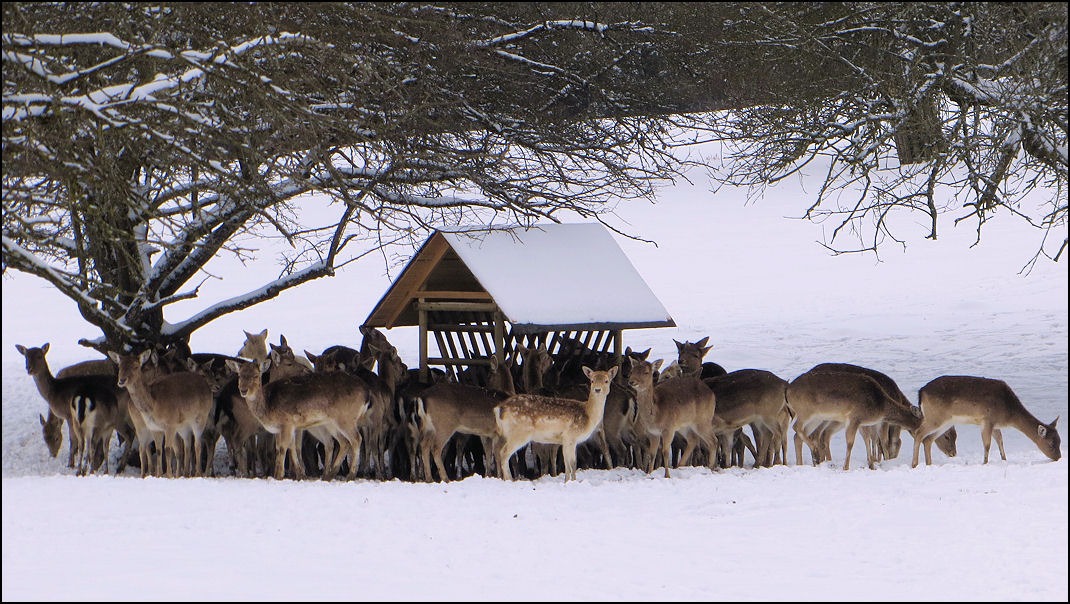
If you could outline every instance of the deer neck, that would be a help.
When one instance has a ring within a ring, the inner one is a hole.
[[[153,416],[152,409],[154,406],[154,400],[144,379],[144,375],[139,369],[135,375],[128,377],[124,385],[129,395],[130,402],[140,411],[143,417],[150,421]],[[159,429],[154,426],[153,429]]]
[[[264,423],[262,418],[266,418],[267,412],[267,406],[265,386],[262,382],[255,384],[249,396],[243,396],[252,415],[260,422]]]
[[[1010,412],[1008,419],[1008,425],[1017,429],[1024,434],[1040,447],[1042,440],[1037,431],[1037,427],[1042,425],[1048,426],[1022,407],[1017,410]]]
[[[585,406],[587,411],[588,423],[589,428],[597,426],[602,420],[604,415],[605,405],[611,387],[607,386],[602,393],[596,393],[592,387]]]
[[[51,372],[46,360],[42,360],[41,369],[37,371],[32,375],[36,386],[40,394],[47,402],[52,413],[66,419],[69,415],[65,405],[53,402],[56,391],[57,381]]]

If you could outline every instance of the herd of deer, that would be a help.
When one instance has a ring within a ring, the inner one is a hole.
[[[558,473],[559,455],[567,482],[582,467],[633,467],[649,472],[683,465],[742,466],[748,450],[756,467],[787,463],[789,426],[793,428],[796,464],[803,464],[803,444],[809,448],[813,465],[832,460],[830,438],[843,428],[846,436],[845,471],[858,433],[863,437],[869,467],[898,456],[903,428],[914,437],[913,467],[924,444],[926,464],[932,464],[932,443],[949,456],[956,455],[956,424],[979,424],[987,464],[993,435],[1005,461],[1001,428],[1016,427],[1053,461],[1062,456],[1056,420],[1046,425],[1028,412],[1005,381],[971,376],[940,376],[922,387],[915,407],[887,374],[842,362],[819,364],[790,382],[762,369],[727,370],[705,361],[708,337],[696,342],[676,342],[679,357],[667,366],[629,348],[619,361],[570,341],[554,355],[544,345],[520,346],[502,362],[492,356],[487,371],[466,373],[460,382],[440,376],[432,384],[421,383],[380,331],[362,327],[361,350],[340,346],[298,357],[282,336],[278,345],[268,343],[268,330],[249,334],[235,357],[176,349],[160,355],[148,350],[135,354],[109,353],[108,359],[81,362],[52,375],[45,357],[50,347],[17,347],[50,413],[39,418],[48,450],[54,458],[62,446],[62,425],[68,426],[69,466],[82,475],[109,468],[109,446],[116,434],[122,446],[115,473],[136,462],[142,475],[213,476],[216,445],[223,438],[234,475],[302,478],[316,472],[327,481],[343,473],[349,478],[448,480],[476,471],[506,478]]]

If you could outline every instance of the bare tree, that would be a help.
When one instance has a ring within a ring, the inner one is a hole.
[[[104,339],[84,344],[109,349],[130,344],[164,346],[182,339],[217,317],[248,307],[394,243],[412,246],[438,225],[476,224],[496,228],[554,218],[565,210],[595,218],[617,199],[652,196],[651,183],[677,174],[664,116],[646,111],[658,101],[622,73],[641,69],[640,51],[659,35],[653,28],[635,23],[547,17],[477,5],[430,6],[401,3],[233,4],[6,3],[4,7],[3,180],[3,266],[38,275],[78,302],[81,315],[104,332]],[[241,243],[247,235],[286,237],[294,248],[280,276],[241,296],[222,301],[191,317],[163,320],[166,306],[195,296],[216,254],[249,255]],[[325,225],[302,224],[300,202],[315,193],[337,201],[337,219]]]
[[[885,240],[902,241],[892,218],[898,211],[922,212],[932,220],[960,203],[981,226],[997,210],[1014,212],[1048,233],[1066,221],[1066,9],[1054,3],[1011,4],[903,3],[224,3],[7,3],[3,4],[3,267],[38,275],[77,302],[82,315],[105,335],[85,344],[102,348],[170,345],[224,314],[241,310],[375,252],[410,251],[434,227],[463,224],[494,229],[575,215],[601,220],[621,199],[654,198],[653,184],[684,175],[677,148],[701,131],[725,144],[731,158],[712,173],[717,182],[763,186],[777,182],[821,157],[829,158],[825,183],[806,215],[815,220],[834,216],[872,251]],[[293,247],[279,275],[244,295],[223,300],[192,316],[163,318],[168,305],[198,295],[198,284],[212,276],[212,259],[223,254],[250,257],[249,237],[284,237]],[[301,208],[311,196],[327,197],[337,209],[335,220],[310,225]],[[1051,191],[1042,209],[1022,207],[1026,194]]]
[[[765,3],[744,5],[714,48],[732,48],[744,63],[799,67],[804,79],[777,74],[784,85],[779,94],[771,85],[763,93],[764,103],[725,113],[705,122],[710,138],[724,142],[727,159],[712,170],[715,182],[764,187],[811,167],[823,171],[822,184],[803,216],[818,221],[831,220],[834,228],[826,245],[836,252],[874,251],[885,242],[906,243],[913,221],[896,218],[920,212],[930,225],[926,237],[937,238],[937,218],[946,212],[976,223],[977,242],[986,222],[999,212],[1017,216],[1039,229],[1037,251],[1028,265],[1043,256],[1058,260],[1067,247],[1067,12],[1065,4],[1049,3]]]

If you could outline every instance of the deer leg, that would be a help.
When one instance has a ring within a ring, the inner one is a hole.
[[[562,443],[562,452],[565,469],[565,483],[571,479],[576,481],[577,463],[577,443]]]
[[[672,457],[672,442],[675,435],[674,432],[663,432],[661,439],[661,444],[662,460],[664,468],[664,474],[665,478],[670,478],[670,469]]]
[[[983,463],[987,464],[989,460],[989,454],[991,445],[992,435],[994,427],[990,422],[985,422],[981,428],[981,434],[984,453],[984,458]]]
[[[993,434],[1001,456],[1002,461],[1006,461],[1007,459],[1005,452],[1001,430],[998,428],[993,428]]]
[[[858,425],[853,419],[846,428],[846,448],[845,461],[843,469],[848,471],[849,467],[851,453],[858,431]]]

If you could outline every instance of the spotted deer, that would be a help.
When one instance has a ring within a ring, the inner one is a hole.
[[[529,442],[537,442],[561,445],[565,466],[565,481],[576,480],[577,464],[577,446],[593,434],[602,420],[606,399],[618,369],[615,365],[607,371],[597,371],[582,365],[582,371],[590,381],[590,391],[586,401],[582,401],[538,395],[520,394],[510,397],[494,408],[494,416],[501,442],[498,458],[503,479],[513,480],[508,461],[513,453]]]
[[[1007,460],[999,427],[1014,427],[1027,436],[1045,456],[1054,461],[1061,459],[1061,441],[1056,428],[1058,417],[1050,423],[1043,423],[1030,413],[1007,383],[1001,380],[972,376],[949,375],[936,378],[919,389],[919,404],[924,414],[920,427],[916,429],[912,467],[919,465],[919,450],[923,443],[925,447],[926,466],[931,464],[931,445],[935,437],[954,424],[963,423],[979,425],[984,449],[984,463],[988,463],[992,436],[995,436],[1002,460]]]

